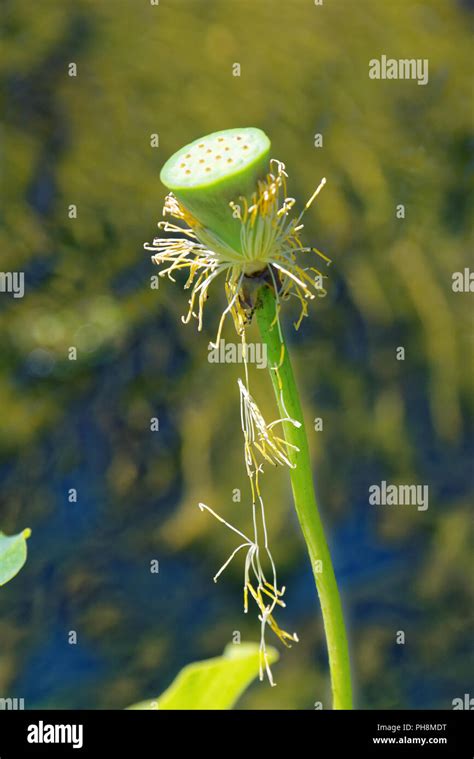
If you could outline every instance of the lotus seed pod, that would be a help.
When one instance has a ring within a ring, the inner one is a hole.
[[[236,250],[240,252],[240,236],[241,224],[234,216],[228,202],[233,201],[238,202],[241,195],[250,198],[257,189],[257,182],[267,175],[269,166],[270,140],[263,131],[257,128],[248,127],[219,131],[198,139],[182,148],[169,158],[161,170],[160,178],[163,183],[197,220],[201,224],[208,228]]]

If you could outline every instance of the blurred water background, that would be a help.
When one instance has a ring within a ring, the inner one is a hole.
[[[328,297],[315,303],[298,333],[293,333],[291,307],[285,316],[308,422],[318,490],[349,622],[358,706],[365,708],[448,708],[472,686],[472,417],[472,294],[452,292],[452,273],[470,265],[473,152],[471,60],[473,4],[451,0],[335,0],[317,8],[311,0],[162,0],[158,6],[130,0],[4,1],[1,63],[4,109],[0,238],[2,271],[25,271],[25,298],[1,297],[0,410],[0,528],[9,534],[31,526],[28,563],[20,575],[0,592],[0,694],[25,698],[26,708],[119,708],[162,691],[186,662],[219,654],[237,629],[245,640],[259,640],[256,615],[242,613],[242,567],[238,559],[215,586],[211,578],[235,545],[232,534],[196,508],[202,499],[244,531],[251,528],[238,419],[237,366],[208,364],[207,344],[214,336],[224,297],[218,284],[208,305],[203,333],[179,321],[188,300],[180,286],[162,280],[159,291],[149,288],[154,269],[142,245],[154,237],[165,194],[158,177],[160,166],[174,150],[204,133],[241,125],[261,126],[272,138],[274,155],[288,164],[290,193],[302,205],[324,175],[329,182],[306,220],[305,237],[333,258]],[[240,702],[240,708],[312,709],[315,701],[330,704],[321,617],[285,471],[270,472],[264,480],[271,544],[288,594],[279,622],[302,640],[275,666],[276,689],[256,682]],[[381,481],[430,485],[429,509],[369,506],[368,487]],[[429,83],[370,80],[367,62],[384,54],[396,58],[429,58]],[[253,370],[253,392],[272,416],[267,372]],[[314,417],[324,418],[324,432],[312,431]],[[406,361],[395,360],[396,346],[405,346]],[[160,432],[150,432],[150,417],[160,418]],[[242,504],[232,502],[233,488],[242,488]],[[406,219],[396,219],[396,205],[405,204]],[[160,574],[149,573],[152,559],[160,560]],[[314,148],[314,134],[323,134],[324,148]],[[78,503],[68,502],[69,488],[77,488]],[[77,204],[77,219],[68,218],[68,205]],[[77,346],[77,361],[68,360],[68,347]],[[406,645],[396,645],[397,631],[405,631]],[[70,630],[77,631],[78,645],[67,643]],[[77,77],[67,76],[70,62],[77,63]],[[241,64],[241,77],[231,76],[234,62]],[[153,133],[159,134],[159,148],[149,145]]]

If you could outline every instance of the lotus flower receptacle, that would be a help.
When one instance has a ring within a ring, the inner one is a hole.
[[[230,201],[238,201],[240,197],[251,197],[256,191],[258,180],[264,178],[268,171],[271,142],[262,130],[252,127],[245,127],[218,131],[196,140],[180,149],[168,159],[161,171],[160,178],[163,183],[178,199],[200,224],[210,229],[235,250],[240,251],[241,224],[233,215],[229,205]]]

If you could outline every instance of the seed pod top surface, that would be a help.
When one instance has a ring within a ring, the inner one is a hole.
[[[268,171],[270,148],[270,140],[262,130],[252,127],[244,127],[219,131],[200,138],[185,146],[170,157],[161,170],[160,178],[163,183],[203,225],[220,235],[224,240],[238,249],[240,242],[240,229],[237,220],[233,218],[229,202],[238,200],[240,196],[251,197],[256,190],[258,179],[264,178]]]

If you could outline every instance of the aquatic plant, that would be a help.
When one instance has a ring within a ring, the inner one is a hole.
[[[246,357],[246,328],[254,316],[268,351],[269,369],[279,414],[271,423],[266,421],[250,391],[248,364],[244,361],[245,379],[238,379],[246,472],[250,483],[253,535],[248,536],[225,520],[206,504],[198,504],[239,536],[240,543],[215,575],[215,581],[238,553],[245,548],[244,579],[244,611],[248,610],[249,595],[256,603],[261,629],[260,652],[260,679],[266,671],[270,684],[274,684],[265,638],[266,628],[270,627],[285,646],[298,641],[297,635],[281,629],[275,618],[277,607],[284,607],[284,587],[279,585],[276,566],[270,547],[260,482],[266,464],[289,466],[296,510],[308,551],[320,600],[326,637],[332,686],[334,709],[351,708],[352,702],[348,647],[339,593],[315,495],[308,446],[300,400],[280,321],[280,312],[285,301],[295,297],[301,310],[295,329],[308,314],[308,302],[325,294],[323,266],[331,264],[329,258],[314,247],[304,245],[301,239],[303,217],[327,181],[323,178],[300,213],[294,214],[295,199],[287,195],[287,173],[283,162],[270,158],[270,140],[260,129],[238,128],[217,132],[198,139],[179,150],[167,161],[161,172],[161,180],[170,191],[165,201],[163,214],[166,218],[157,226],[170,236],[156,238],[144,247],[153,252],[153,261],[160,266],[159,274],[175,281],[174,274],[184,269],[188,274],[184,287],[190,290],[189,307],[183,321],[187,323],[194,317],[202,330],[204,308],[211,284],[222,274],[227,302],[220,319],[213,348],[218,346],[226,318],[229,314],[242,343],[242,355]]]

